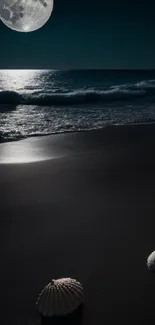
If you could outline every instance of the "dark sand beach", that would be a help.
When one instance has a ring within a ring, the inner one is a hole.
[[[155,301],[155,276],[149,272],[146,266],[146,260],[148,256],[155,248],[155,125],[144,125],[109,127],[102,131],[82,132],[35,138],[0,145],[0,255],[1,259],[0,272],[0,295],[1,315],[0,323],[4,325],[33,325],[34,312],[36,298],[41,289],[53,278],[68,276],[74,277],[81,281],[84,287],[85,303],[82,324],[86,325],[107,324],[113,325],[128,324],[149,324],[149,321],[155,321],[154,305]]]

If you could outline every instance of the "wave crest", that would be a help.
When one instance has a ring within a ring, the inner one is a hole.
[[[31,94],[23,94],[12,91],[0,91],[0,104],[4,104],[23,105],[29,105],[48,106],[57,105],[61,106],[66,105],[76,105],[90,103],[98,103],[96,102],[104,103],[108,103],[116,101],[120,101],[131,100],[135,98],[141,98],[149,96],[155,96],[155,80],[142,81],[136,84],[129,85],[121,85],[113,86],[105,90],[95,90],[97,89],[89,90],[79,90],[71,92],[65,93],[47,93],[35,92]]]

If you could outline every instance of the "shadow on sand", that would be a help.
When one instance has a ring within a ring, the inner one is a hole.
[[[41,325],[80,325],[82,324],[83,314],[83,306],[80,306],[76,311],[66,316],[62,317],[51,317],[53,318],[47,317],[42,317]]]

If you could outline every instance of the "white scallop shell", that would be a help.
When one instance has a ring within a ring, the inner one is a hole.
[[[38,299],[36,303],[38,312],[44,316],[48,317],[57,316],[61,316],[66,315],[71,313],[79,307],[83,302],[83,288],[81,284],[77,280],[69,278],[60,278],[62,279],[53,280],[43,289],[39,295]]]
[[[153,272],[155,272],[155,251],[154,251],[148,256],[147,263],[148,269]]]

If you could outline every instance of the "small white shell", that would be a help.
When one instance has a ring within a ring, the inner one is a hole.
[[[83,288],[81,284],[82,283],[80,283],[74,279],[68,278],[60,278],[62,279],[53,280],[43,289],[39,295],[39,296],[36,303],[38,312],[44,316],[48,317],[57,316],[61,316],[66,315],[71,313],[79,307],[83,302]]]
[[[155,251],[153,251],[149,256],[147,260],[147,265],[149,270],[153,272],[155,272]]]

